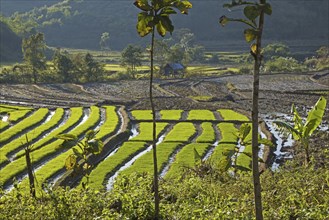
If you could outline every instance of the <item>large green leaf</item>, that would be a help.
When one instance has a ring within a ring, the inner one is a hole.
[[[299,140],[300,138],[301,132],[300,132],[294,128],[294,127],[289,124],[285,122],[279,121],[274,121],[272,122],[280,128],[285,129],[283,130],[287,131],[292,134],[295,140]]]
[[[256,19],[260,14],[260,10],[258,6],[246,6],[244,9],[244,14],[248,19],[252,21]]]
[[[304,133],[303,131],[304,136],[310,136],[321,123],[325,111],[326,105],[326,100],[322,95],[317,102],[313,107],[308,114],[308,116],[305,124]]]
[[[173,2],[173,6],[179,10],[182,14],[188,14],[188,10],[192,8],[192,4],[188,1],[182,0],[184,1],[177,0]]]
[[[91,153],[95,154],[99,154],[102,150],[104,145],[102,141],[98,139],[94,139],[89,141],[88,142],[88,146],[87,150]]]
[[[173,26],[171,21],[169,17],[170,16],[159,16],[159,17],[161,24],[165,29],[165,30],[171,34],[172,34],[172,33],[174,30],[174,26]]]
[[[251,126],[249,124],[245,123],[241,125],[239,131],[239,133],[238,137],[240,138],[241,142],[243,142],[244,143],[246,138],[250,132],[251,130]]]
[[[159,14],[159,15],[163,15],[161,16],[166,15],[167,16],[171,14],[177,14],[177,13],[173,8],[169,7],[164,7],[166,8],[163,8]]]
[[[258,32],[256,30],[252,29],[246,29],[244,32],[245,39],[247,42],[251,42],[251,41],[255,40],[258,34]]]
[[[71,170],[75,168],[77,164],[77,157],[73,154],[67,157],[65,162],[65,166],[67,170]]]
[[[136,26],[138,34],[142,37],[146,36],[148,34],[152,31],[153,26],[150,25],[153,19],[153,17],[146,12],[142,12],[138,14],[138,21]]]
[[[135,6],[144,11],[149,11],[153,8],[148,4],[148,0],[136,0],[134,3]]]
[[[264,13],[268,14],[266,15],[271,15],[272,13],[272,8],[270,4],[268,3],[266,3],[264,7]]]

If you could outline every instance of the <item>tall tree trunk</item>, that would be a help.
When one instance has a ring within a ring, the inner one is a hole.
[[[258,114],[259,108],[258,104],[259,98],[259,76],[262,56],[261,55],[261,44],[262,34],[264,22],[264,10],[262,10],[260,15],[258,28],[259,32],[256,42],[257,47],[255,56],[253,80],[252,103],[252,170],[253,174],[254,192],[255,205],[256,217],[257,220],[263,220],[262,207],[261,188],[260,179],[260,175],[258,161],[259,144],[258,143]],[[260,0],[261,4],[264,3]]]
[[[150,52],[151,56],[151,70],[150,81],[149,90],[150,100],[152,112],[152,122],[153,126],[152,133],[153,141],[152,139],[153,154],[154,174],[154,198],[155,208],[154,219],[159,219],[159,202],[158,181],[158,172],[157,163],[156,142],[156,117],[155,108],[153,100],[153,69],[154,62],[153,58],[154,54],[154,28],[152,29],[151,50]]]
[[[32,167],[30,155],[30,150],[28,144],[27,147],[25,149],[25,153],[27,169],[29,179],[30,193],[33,198],[35,198],[36,197],[34,181],[34,177]]]

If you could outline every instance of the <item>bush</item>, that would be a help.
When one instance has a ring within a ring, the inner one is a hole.
[[[302,64],[301,64],[295,59],[291,57],[278,57],[276,58],[275,58],[266,62],[264,66],[264,72],[270,72],[268,73],[279,72],[302,72],[307,70],[307,68]]]

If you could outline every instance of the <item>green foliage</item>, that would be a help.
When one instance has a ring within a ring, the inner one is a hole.
[[[75,79],[71,76],[73,69],[74,71],[74,65],[70,57],[65,54],[62,53],[60,49],[57,49],[55,52],[53,57],[52,60],[54,67],[54,68],[56,72],[62,79],[61,81],[66,82],[71,82]]]
[[[138,14],[138,22],[136,27],[139,35],[143,37],[149,34],[155,27],[159,35],[163,37],[165,36],[167,32],[172,33],[174,29],[174,27],[169,17],[172,14],[176,14],[175,9],[179,10],[182,14],[188,14],[188,9],[192,8],[192,4],[188,1],[174,0],[163,1],[155,0],[147,1],[149,0],[136,0],[134,3],[135,6],[143,11]]]
[[[136,68],[137,66],[141,66],[142,62],[142,55],[143,51],[141,47],[137,45],[134,45],[130,44],[122,51],[121,56],[121,61],[122,65],[127,66],[128,66],[128,70],[130,70],[132,74],[133,78],[135,78],[135,74]]]
[[[262,52],[264,57],[265,57],[265,60],[274,59],[278,57],[286,57],[290,56],[290,48],[286,45],[282,43],[271,43],[273,44],[268,44],[267,46],[263,48]]]
[[[301,64],[295,59],[291,57],[278,57],[274,58],[271,58],[273,59],[267,61],[264,66],[264,71],[267,72],[271,73],[276,72],[303,72],[307,70],[307,68],[302,64]]]
[[[23,39],[22,45],[23,57],[23,58],[27,65],[31,67],[33,76],[33,82],[36,83],[38,79],[38,73],[42,70],[46,69],[46,58],[44,53],[46,46],[44,38],[44,35],[41,33],[35,33],[37,34],[33,34],[28,38]]]
[[[275,124],[284,130],[292,135],[294,139],[298,141],[301,145],[305,152],[305,165],[308,165],[310,161],[309,148],[309,139],[313,133],[321,123],[326,107],[327,100],[323,97],[320,97],[318,101],[308,113],[306,121],[303,121],[297,110],[294,105],[292,105],[293,123],[295,124],[291,125],[288,123],[280,121],[274,121]]]

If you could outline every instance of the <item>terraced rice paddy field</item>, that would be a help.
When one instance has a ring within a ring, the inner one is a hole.
[[[60,184],[81,187],[80,178],[73,178],[66,172],[64,164],[66,157],[74,152],[70,149],[57,148],[64,142],[56,138],[57,135],[65,133],[76,135],[81,138],[89,130],[99,130],[97,137],[105,143],[103,151],[92,159],[93,168],[90,174],[90,187],[98,189],[111,189],[116,176],[133,172],[153,172],[152,153],[152,122],[150,108],[148,100],[147,79],[137,81],[122,81],[118,82],[80,85],[72,84],[10,85],[1,85],[0,108],[0,185],[9,191],[13,185],[13,179],[17,180],[20,187],[27,187],[28,183],[24,149],[27,142],[33,146],[31,155],[38,188]],[[249,122],[251,81],[251,77],[247,75],[233,76],[213,78],[158,80],[154,84],[157,122],[157,148],[159,173],[163,179],[181,175],[185,168],[194,166],[194,149],[200,154],[202,159],[216,162],[221,158],[224,150],[239,145],[235,134],[243,122]],[[320,94],[328,96],[329,86],[318,78],[311,78],[316,73],[300,75],[283,74],[276,76],[262,76],[260,108],[261,113],[268,116],[274,113],[287,113],[292,103],[306,108],[314,104]],[[237,161],[239,166],[249,167],[250,160],[245,154],[239,154]],[[328,114],[325,114],[324,123],[328,123]],[[206,100],[193,97],[208,97]],[[247,148],[241,148],[245,151],[251,151]],[[320,73],[327,77],[326,73]]]
[[[90,175],[90,186],[101,189],[110,188],[116,176],[133,172],[153,172],[152,150],[151,115],[149,110],[134,110],[127,112],[120,106],[111,106],[107,105],[84,107],[60,108],[53,109],[47,108],[26,108],[8,105],[1,105],[2,127],[0,138],[0,164],[1,170],[0,181],[5,189],[11,189],[14,177],[18,182],[20,187],[27,187],[28,183],[24,152],[24,147],[27,142],[32,146],[31,156],[35,174],[39,187],[49,184],[54,185],[66,173],[64,163],[67,156],[73,153],[71,149],[66,150],[58,147],[64,142],[55,137],[63,133],[73,134],[82,137],[87,130],[99,130],[97,137],[106,144],[100,157],[93,165],[93,169]],[[158,117],[157,124],[157,142],[159,171],[164,178],[181,174],[183,167],[194,167],[194,148],[198,151],[202,158],[206,157],[210,160],[219,158],[223,149],[237,144],[237,138],[233,134],[241,123],[249,121],[248,117],[232,110],[222,109],[217,111],[205,110],[164,110],[157,112]],[[124,133],[128,134],[127,138],[112,142],[117,136]],[[69,185],[80,187],[78,180]],[[27,112],[17,119],[16,115],[20,115],[22,111]],[[244,166],[249,167],[249,162],[245,162]]]

